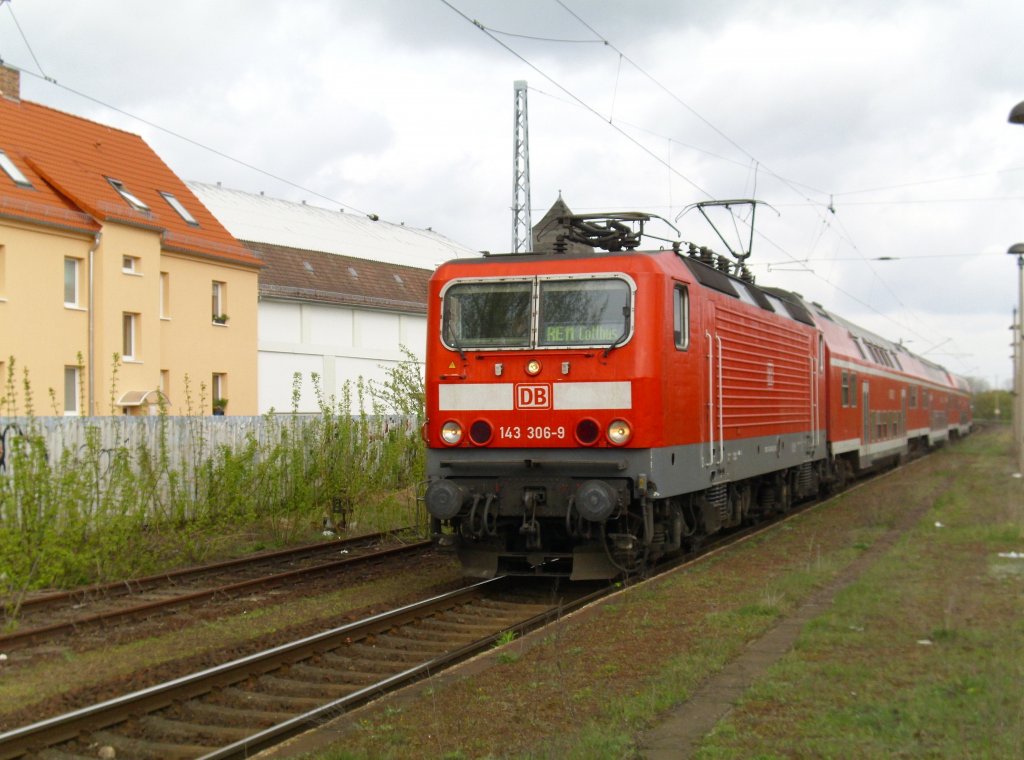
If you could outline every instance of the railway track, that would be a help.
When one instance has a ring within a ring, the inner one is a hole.
[[[378,533],[342,541],[333,541],[256,555],[139,578],[67,591],[42,594],[27,598],[19,607],[15,629],[5,615],[0,620],[0,630],[11,628],[0,635],[0,650],[5,651],[38,644],[53,638],[105,624],[146,617],[214,598],[228,598],[259,589],[265,589],[370,562],[428,549],[431,542],[387,543],[395,534]]]
[[[242,758],[305,731],[383,694],[489,648],[507,632],[525,633],[616,590],[614,585],[572,584],[557,597],[553,579],[499,577],[331,630],[95,705],[0,734],[0,758],[40,757],[67,760],[100,756],[142,758]],[[686,565],[769,529],[807,507],[709,542],[696,553],[667,564],[665,569]]]
[[[540,626],[610,591],[576,584],[565,596],[555,595],[550,581],[523,583],[497,578],[357,622],[96,705],[0,734],[0,759],[24,757],[69,758],[119,757],[146,758],[243,758],[408,682],[435,673],[453,663],[492,646],[507,631],[521,632]]]
[[[435,673],[491,646],[509,631],[525,633],[614,591],[615,587],[577,583],[562,588],[558,599],[551,580],[500,577],[381,614],[114,699],[0,734],[0,758],[40,757],[61,760],[102,757],[163,758],[242,758],[285,740],[412,681]],[[827,502],[828,498],[803,504],[783,515],[708,542],[698,552],[665,564],[665,570],[692,564],[776,527],[801,513]]]

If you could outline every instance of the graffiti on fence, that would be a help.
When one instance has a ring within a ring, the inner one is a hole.
[[[8,436],[12,441],[14,437],[23,435],[23,432],[18,424],[14,423],[8,423],[0,433],[0,473],[6,472],[7,466],[7,452],[9,448]]]
[[[119,450],[118,448],[102,448],[97,451],[98,457],[97,461],[98,465],[97,471],[98,477],[102,480],[107,476],[111,469],[115,457]],[[86,443],[79,446],[78,451],[80,456],[90,450],[90,444]],[[126,446],[130,443],[130,439],[125,438],[122,445]]]

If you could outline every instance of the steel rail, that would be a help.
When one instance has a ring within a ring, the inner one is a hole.
[[[367,542],[379,541],[402,532],[402,530],[374,533],[341,540],[329,541],[267,552],[201,565],[187,567],[136,578],[124,579],[103,584],[96,584],[68,590],[42,593],[26,598],[18,606],[23,609],[39,605],[98,595],[128,595],[173,580],[178,580],[247,565],[293,557],[311,556],[334,549],[341,549]]]
[[[321,724],[325,718],[333,717],[350,710],[420,678],[440,671],[491,647],[509,630],[531,631],[551,621],[551,610],[547,610],[514,625],[414,666],[355,692],[264,730],[252,736],[202,756],[199,760],[230,760],[234,758],[249,758],[254,753],[279,743],[288,738]],[[610,586],[558,606],[560,612],[572,612],[614,591]]]
[[[127,617],[137,616],[163,609],[169,609],[222,595],[229,595],[245,589],[256,587],[271,587],[302,576],[309,576],[392,556],[427,549],[432,545],[430,541],[420,541],[312,566],[245,580],[122,608],[109,610],[68,620],[0,635],[0,646],[8,647],[21,645],[39,638],[48,638],[86,626],[94,625]]]
[[[508,580],[500,577],[488,580],[329,630],[218,666],[68,713],[0,734],[0,760],[19,757],[75,738],[82,734],[106,728],[138,715],[155,711],[179,701],[195,698],[216,688],[236,683],[252,676],[266,673],[317,651],[343,645],[346,638],[370,636],[402,624],[439,607],[452,606],[481,595],[486,588],[498,586]]]
[[[379,635],[433,613],[456,607],[491,590],[498,590],[514,579],[506,576],[491,579],[324,632],[95,705],[0,734],[0,760],[10,760],[81,737],[213,691],[296,663],[320,652],[329,651],[367,637]],[[454,648],[313,709],[198,756],[205,760],[222,760],[245,757],[321,723],[324,718],[341,713],[418,678],[428,675],[489,647],[507,631],[534,629],[551,620],[555,609],[561,615],[616,592],[611,585],[568,602],[560,602],[546,610],[503,627],[475,641]],[[666,570],[680,569],[707,559],[832,501],[839,494],[808,503],[788,513],[703,547],[702,551],[668,564]],[[866,484],[863,480],[846,491],[855,490]]]

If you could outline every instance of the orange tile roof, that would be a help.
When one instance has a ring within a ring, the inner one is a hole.
[[[29,188],[18,186],[0,169],[0,217],[10,217],[92,233],[105,222],[115,222],[150,228],[163,233],[163,248],[208,256],[243,265],[260,266],[260,260],[238,243],[140,136],[29,102],[0,97],[0,148],[33,185]],[[118,179],[131,193],[149,207],[149,212],[135,210],[114,188],[106,178]],[[163,191],[176,197],[200,224],[189,225],[159,193]]]

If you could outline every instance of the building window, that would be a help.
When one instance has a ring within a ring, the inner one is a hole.
[[[124,312],[122,321],[123,331],[122,360],[133,360],[137,358],[138,344],[138,314]]]
[[[75,258],[67,257],[64,260],[64,302],[65,306],[77,307],[79,304],[79,286],[80,260]]]
[[[160,372],[159,389],[163,402],[167,402],[169,398],[170,382],[170,371],[166,369],[161,369]]]
[[[160,297],[159,312],[161,318],[166,319],[170,318],[170,312],[169,273],[165,272],[160,272]]]
[[[213,373],[211,379],[211,397],[212,409],[214,414],[224,414],[227,405],[226,386],[226,373]]]
[[[79,406],[80,388],[80,368],[76,366],[65,366],[64,371],[64,416],[77,416],[80,412]]]
[[[137,257],[126,255],[122,257],[122,270],[124,273],[135,274],[140,274],[140,259]]]
[[[107,177],[108,182],[133,209],[147,213],[151,210],[143,201],[125,187],[124,183],[119,180],[113,178]]]
[[[227,321],[226,308],[226,283],[217,281],[212,281],[212,317],[213,321],[223,324]]]
[[[165,200],[182,218],[189,225],[198,227],[199,223],[194,217],[174,195],[170,193],[161,191],[160,194]]]
[[[682,286],[676,286],[674,292],[674,312],[673,316],[674,338],[676,348],[683,350],[688,349],[689,337],[689,313],[688,290]]]
[[[0,150],[0,167],[4,172],[17,186],[25,188],[31,188],[32,184],[20,169],[14,163],[10,157],[4,152]]]

